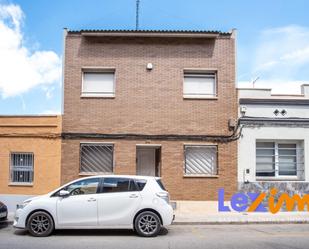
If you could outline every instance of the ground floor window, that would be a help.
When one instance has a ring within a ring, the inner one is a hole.
[[[34,157],[33,153],[11,153],[10,164],[10,181],[13,183],[31,183],[33,182],[34,168]]]
[[[184,147],[185,157],[184,174],[188,176],[200,175],[204,175],[209,176],[218,174],[217,170],[217,146],[203,145],[187,145]]]
[[[113,161],[114,161],[113,157],[114,147],[112,144],[98,143],[81,143],[80,148],[80,172],[83,173],[112,173],[113,171]]]
[[[256,141],[256,177],[294,177],[294,178],[303,174],[304,164],[304,155],[303,146],[301,141],[287,141],[289,142],[281,141]]]

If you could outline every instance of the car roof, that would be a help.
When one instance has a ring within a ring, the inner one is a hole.
[[[103,174],[101,175],[96,175],[80,178],[78,180],[84,179],[99,178],[104,178],[102,177],[107,178],[105,177],[114,178],[124,178],[141,179],[160,179],[160,177],[149,176],[133,175],[114,175],[110,174],[110,175]]]

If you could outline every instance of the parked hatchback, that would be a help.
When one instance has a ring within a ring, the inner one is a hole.
[[[8,210],[7,206],[3,203],[0,201],[0,222],[5,221],[7,220]]]
[[[143,176],[133,176],[105,175],[103,176],[95,176],[83,178],[73,181],[47,194],[29,199],[17,206],[14,223],[14,227],[19,228],[27,229],[31,235],[41,237],[50,235],[54,229],[95,229],[93,228],[134,229],[140,236],[151,237],[156,236],[163,226],[171,225],[173,218],[173,210],[169,202],[169,195],[162,183],[160,178]]]

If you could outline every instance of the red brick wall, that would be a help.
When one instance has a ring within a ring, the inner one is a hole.
[[[155,134],[208,135],[228,135],[228,118],[237,118],[237,102],[235,84],[235,78],[234,39],[224,36],[220,36],[216,39],[195,38],[154,38],[100,37],[84,38],[79,34],[70,34],[66,37],[65,58],[64,106],[63,132],[119,133]],[[215,192],[219,186],[226,186],[236,190],[236,143],[223,144],[219,146],[220,173],[218,178],[183,178],[183,142],[152,141],[152,143],[162,143],[162,176],[172,194],[173,199],[190,199],[203,200],[216,198]],[[81,98],[81,67],[110,67],[115,68],[116,85],[115,99],[91,98]],[[203,69],[217,69],[218,99],[212,100],[195,100],[183,99],[183,71],[190,68]],[[136,145],[146,141],[133,141],[117,140],[115,151],[116,173],[135,173]],[[79,140],[64,140],[62,151],[62,183],[78,177],[79,163]],[[147,72],[146,67],[147,63],[153,63],[153,70]]]
[[[237,185],[236,172],[237,170],[236,165],[237,157],[236,159],[237,142],[225,144],[218,144],[218,177],[184,177],[183,171],[184,163],[184,144],[212,144],[207,143],[184,141],[155,141],[148,141],[148,143],[161,145],[161,175],[166,188],[170,192],[172,200],[217,200],[217,192],[218,188],[225,188],[225,197],[230,197],[232,193],[235,193]],[[80,142],[84,142],[89,141],[114,143],[114,172],[117,174],[136,174],[136,145],[144,143],[139,140],[88,140],[63,140],[62,148],[63,154],[62,158],[64,167],[62,171],[62,182],[64,183],[82,176],[79,173],[79,150]]]

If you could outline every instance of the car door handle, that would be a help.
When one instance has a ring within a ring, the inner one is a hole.
[[[131,198],[138,198],[138,195],[136,194],[132,194],[128,197]]]
[[[90,198],[86,201],[91,202],[96,201],[96,199],[94,198]]]

